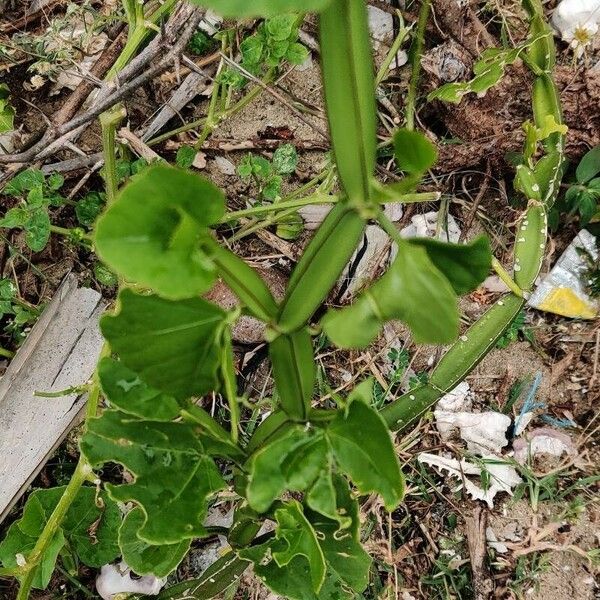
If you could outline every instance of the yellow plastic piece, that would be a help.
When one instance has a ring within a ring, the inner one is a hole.
[[[552,290],[538,306],[539,309],[572,318],[591,319],[596,318],[598,312],[595,306],[578,296],[571,288],[560,287]]]

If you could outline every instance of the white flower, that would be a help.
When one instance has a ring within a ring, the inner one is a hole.
[[[560,34],[562,39],[570,44],[577,59],[583,54],[587,45],[591,42],[593,37],[598,31],[600,19],[600,0],[562,0],[555,10],[552,17],[552,23],[554,27]]]

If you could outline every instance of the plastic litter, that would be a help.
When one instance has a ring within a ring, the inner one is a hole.
[[[458,243],[461,233],[460,228],[452,215],[447,215],[447,220],[439,225],[438,220],[439,211],[432,211],[427,213],[414,215],[411,219],[411,224],[401,230],[401,235],[406,238],[417,237],[427,237],[441,240],[442,241]]]
[[[495,456],[484,456],[479,464],[463,459],[459,461],[455,459],[422,452],[416,459],[420,462],[435,468],[451,477],[460,480],[455,490],[463,489],[474,499],[486,502],[493,509],[493,500],[498,493],[505,492],[512,495],[514,487],[523,482],[514,467]],[[478,477],[482,480],[485,472],[486,482],[480,481],[479,485],[468,477]]]
[[[108,564],[101,567],[100,573],[96,580],[96,589],[102,600],[114,600],[118,594],[133,593],[138,593],[148,595],[157,595],[167,582],[167,578],[158,578],[154,576],[143,576],[135,579],[131,577],[131,570],[125,562],[122,561],[116,564]]]
[[[595,261],[599,261],[595,237],[586,230],[582,230],[573,240],[547,276],[543,279],[529,299],[528,304],[537,309],[571,318],[590,319],[596,318],[600,311],[600,301],[590,297],[586,290],[585,272],[590,268],[585,258],[577,248],[581,249],[589,254]]]
[[[518,463],[523,464],[541,454],[543,454],[559,457],[565,454],[572,456],[577,456],[577,451],[569,435],[563,432],[554,430],[550,428],[539,428],[532,431],[514,442],[513,446],[515,459]]]

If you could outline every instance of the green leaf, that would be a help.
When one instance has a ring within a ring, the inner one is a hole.
[[[160,421],[170,421],[179,415],[180,407],[176,399],[152,388],[142,381],[138,375],[116,360],[106,357],[101,360],[98,367],[98,374],[103,393],[109,401],[111,405],[126,413],[141,418],[145,418]]]
[[[239,47],[245,64],[253,65],[257,65],[260,63],[263,53],[264,47],[262,39],[258,35],[253,35],[243,40]]]
[[[134,572],[140,575],[152,574],[158,577],[165,577],[175,570],[188,551],[191,543],[190,538],[174,544],[160,545],[151,545],[139,538],[137,534],[144,525],[146,518],[142,509],[137,506],[127,514],[119,531],[119,545],[121,549],[123,559]]]
[[[45,179],[42,170],[30,168],[23,171],[9,181],[3,191],[4,195],[15,196],[20,196],[38,186],[43,186]]]
[[[0,134],[14,129],[14,117],[16,113],[14,107],[10,105],[9,100],[10,91],[8,85],[4,84],[0,84]]]
[[[96,263],[94,266],[94,275],[97,280],[100,284],[109,288],[115,288],[118,284],[118,279],[114,273],[110,269],[104,265],[100,263]]]
[[[81,441],[81,450],[90,463],[98,467],[108,462],[115,462],[123,465],[135,478],[133,483],[120,485],[106,484],[107,490],[114,500],[122,502],[134,501],[143,509],[146,519],[137,536],[148,543],[157,545],[172,544],[206,534],[203,524],[206,513],[208,497],[225,487],[225,483],[213,461],[206,453],[196,434],[194,426],[187,424],[139,420],[115,410],[107,410],[99,417],[88,421],[88,430]]]
[[[5,215],[0,221],[0,227],[11,228],[24,227],[29,217],[29,211],[21,207],[15,207],[8,210]]]
[[[200,5],[214,10],[226,17],[235,17],[239,18],[252,17],[267,17],[276,16],[288,12],[313,12],[322,10],[328,4],[330,0],[253,0],[251,3],[246,0],[192,0],[192,3]]]
[[[53,191],[57,191],[63,187],[65,179],[63,175],[59,173],[53,173],[48,176],[46,183],[49,189]]]
[[[414,174],[420,175],[428,170],[435,164],[438,155],[436,146],[424,135],[420,132],[403,128],[396,131],[394,135],[394,144],[396,160],[400,169],[410,175]]]
[[[207,234],[206,227],[217,222],[224,212],[224,197],[221,191],[208,181],[197,175],[168,165],[159,164],[149,167],[132,178],[98,222],[96,228],[96,249],[101,259],[117,273],[137,283],[151,287],[166,298],[178,299],[196,296],[209,288],[215,277],[214,267],[199,247],[199,238]]]
[[[75,214],[80,224],[86,226],[92,226],[102,211],[105,203],[105,194],[98,192],[90,192],[78,201],[75,207]]]
[[[13,523],[8,530],[6,537],[0,545],[0,563],[6,568],[13,568],[18,566],[17,555],[27,555],[32,551],[39,535],[34,536],[30,536],[26,534],[19,528],[17,523]],[[59,554],[65,543],[64,534],[60,528],[55,534],[49,544],[46,550],[41,557],[39,566],[36,568],[32,586],[37,589],[45,589],[50,581]]]
[[[278,524],[276,531],[277,539],[285,540],[287,547],[273,552],[273,558],[279,567],[285,567],[298,555],[306,557],[310,566],[310,575],[314,591],[318,591],[323,583],[325,575],[325,560],[314,530],[303,513],[301,505],[296,501],[292,501],[275,511],[275,518]]]
[[[340,309],[329,310],[321,322],[324,330],[333,343],[343,348],[365,347],[374,340],[385,321],[396,319],[404,321],[410,328],[417,343],[448,343],[458,336],[459,318],[455,293],[447,278],[436,268],[424,248],[406,242],[400,245],[398,256],[385,274],[374,284],[359,296],[351,306]]]
[[[198,56],[203,56],[206,54],[216,46],[216,41],[202,30],[197,30],[192,36],[188,44],[188,49],[194,54]]]
[[[487,48],[482,54],[480,59],[475,63],[473,70],[475,77],[469,82],[450,83],[443,85],[429,94],[427,98],[429,102],[435,99],[458,104],[467,93],[483,94],[501,80],[504,75],[506,66],[514,63],[531,42],[529,40],[514,48],[509,49]]]
[[[372,50],[369,35],[366,5],[362,2],[342,0],[333,0],[320,16],[320,39],[324,88],[327,105],[332,144],[341,183],[349,199],[354,202],[367,202],[370,195],[370,181],[375,167],[376,153],[376,118]]]
[[[181,411],[182,416],[189,422],[200,425],[201,430],[198,434],[208,453],[212,455],[226,457],[236,461],[243,460],[247,455],[233,441],[230,434],[202,408],[197,405],[192,405]]]
[[[296,16],[292,14],[280,14],[266,21],[265,26],[270,36],[276,40],[281,41],[286,40],[291,36],[294,25],[296,21]]]
[[[436,268],[444,274],[458,295],[462,295],[473,291],[487,276],[491,267],[492,254],[489,239],[485,236],[481,236],[467,244],[452,244],[426,238],[417,238],[409,240],[410,244],[424,248],[427,252],[429,258]]]
[[[298,157],[296,149],[293,144],[284,144],[275,150],[272,161],[273,167],[276,172],[281,175],[294,173],[293,172],[297,169]]]
[[[262,157],[249,154],[247,154],[240,163],[237,170],[240,177],[245,178],[255,175],[258,179],[265,179],[271,174],[271,165],[268,160]]]
[[[7,301],[12,300],[15,296],[17,290],[12,280],[7,278],[0,278],[0,300]]]
[[[125,288],[119,295],[120,312],[114,316],[104,316],[101,320],[102,333],[125,365],[150,385],[161,391],[179,398],[201,395],[218,387],[217,373],[219,357],[219,346],[226,313],[213,304],[198,298],[178,301],[166,300],[155,295],[147,296],[139,295]]]
[[[321,470],[328,464],[328,449],[323,430],[307,429],[300,425],[294,425],[281,436],[254,453],[248,462],[248,481],[246,495],[250,506],[259,513],[266,512],[273,502],[285,490],[303,491],[310,487],[317,479]]]
[[[361,493],[376,492],[381,495],[388,510],[396,508],[404,496],[404,480],[388,428],[379,414],[367,404],[371,401],[372,393],[358,399],[351,399],[346,410],[340,413],[330,424],[327,429],[327,434],[335,459],[341,470],[348,475]]]
[[[34,252],[39,252],[43,250],[49,241],[51,230],[51,223],[47,211],[43,209],[39,209],[32,213],[27,220],[24,227],[26,232],[25,239],[27,246]]]
[[[296,42],[291,44],[290,44],[285,55],[286,60],[295,65],[301,65],[307,60],[309,56],[309,52],[307,48],[300,43]]]
[[[258,546],[248,548],[239,551],[239,556],[254,562],[255,573],[276,593],[291,599],[313,599],[323,584],[325,577],[325,559],[314,530],[304,515],[298,501],[290,501],[275,511],[275,518],[278,524],[276,530],[275,539]]]
[[[273,201],[277,200],[281,196],[282,178],[280,175],[273,175],[269,177],[269,178],[265,186],[262,191],[263,196],[267,199]]]
[[[114,502],[104,493],[97,495],[95,488],[82,486],[67,512],[49,547],[44,554],[34,580],[34,587],[44,589],[47,585],[55,566],[56,559],[64,544],[68,543],[85,565],[92,567],[99,567],[115,559],[119,554],[116,532],[121,522],[120,510]],[[12,524],[0,546],[0,560],[5,567],[13,567],[17,565],[16,554],[27,555],[33,548],[65,489],[64,487],[34,490],[29,496],[21,518]]]
[[[578,210],[580,215],[581,225],[587,225],[597,212],[598,208],[597,196],[587,191],[581,191],[578,196]]]
[[[117,542],[117,530],[121,522],[121,512],[117,505],[104,492],[97,494],[96,488],[88,487],[82,487],[69,509],[61,526],[67,540],[81,561],[88,566],[97,568],[114,560],[120,554]],[[41,501],[45,506],[46,516],[49,517],[62,495],[64,488],[58,488],[61,492],[55,492],[53,498],[49,496],[47,502]]]
[[[372,562],[370,556],[361,546],[359,536],[359,512],[357,500],[351,496],[347,483],[341,476],[336,476],[333,481],[335,488],[335,498],[337,510],[344,513],[352,523],[351,527],[340,531],[338,523],[334,520],[327,519],[315,512],[307,511],[307,516],[316,532],[327,563],[327,576],[335,588],[339,589],[340,585],[348,587],[358,593],[363,592],[367,587],[369,580],[369,570]],[[324,588],[328,585],[326,580]]]
[[[192,146],[186,146],[184,145],[179,148],[176,155],[176,165],[184,169],[187,169],[191,167],[195,159],[197,152]]]
[[[576,178],[579,183],[585,183],[597,176],[600,172],[600,144],[587,152],[582,158],[576,170]]]

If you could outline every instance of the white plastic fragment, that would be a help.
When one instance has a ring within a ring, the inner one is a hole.
[[[548,274],[543,279],[529,299],[528,304],[534,308],[572,318],[593,319],[597,317],[600,311],[600,301],[592,299],[586,291],[585,272],[589,267],[584,257],[578,252],[577,247],[590,254],[593,260],[598,261],[598,253],[595,242],[595,237],[586,230],[581,230],[568,247]]]
[[[508,552],[508,547],[503,542],[499,541],[493,529],[488,526],[485,533],[487,542],[489,547],[493,549],[496,553],[500,554],[504,554]]]
[[[447,214],[447,221],[443,222],[438,225],[438,211],[433,211],[423,214],[417,214],[411,218],[411,224],[400,231],[401,235],[406,238],[419,237],[426,237],[457,243],[461,235],[461,231],[453,216]]]
[[[436,420],[436,425],[443,440],[448,440],[457,429],[460,433],[460,437],[467,443],[467,449],[471,452],[480,455],[486,453],[500,453],[502,448],[508,444],[506,433],[511,424],[511,419],[506,415],[491,411],[479,413],[436,411],[434,413]]]
[[[534,430],[522,438],[515,440],[513,446],[515,459],[518,463],[523,464],[541,454],[545,454],[558,457],[564,454],[571,456],[577,455],[577,451],[569,435],[565,433],[549,428],[539,428]]]
[[[529,424],[533,419],[535,415],[533,411],[529,411],[522,414],[516,419],[514,427],[514,436],[518,436],[522,434]]]
[[[514,488],[522,481],[515,468],[496,456],[483,456],[480,465],[463,459],[459,461],[455,459],[422,452],[417,458],[419,462],[435,468],[442,473],[446,473],[449,477],[458,479],[459,483],[455,490],[463,489],[474,499],[486,502],[490,508],[493,508],[493,500],[498,493],[505,492],[512,496]],[[481,477],[485,470],[487,474],[486,483],[480,482],[480,486],[468,477]]]
[[[438,402],[436,406],[436,410],[446,411],[450,412],[467,411],[471,409],[472,405],[470,385],[467,381],[463,381],[452,390],[443,396]]]
[[[144,576],[135,579],[131,577],[131,570],[125,562],[122,561],[117,564],[110,564],[102,566],[100,573],[96,580],[96,589],[102,600],[113,600],[118,594],[127,593],[138,593],[148,595],[157,595],[167,582],[167,578],[158,578],[154,576]]]
[[[467,445],[469,452],[479,455],[494,454],[499,454],[508,443],[506,433],[512,421],[509,416],[493,411],[477,413],[470,412],[471,402],[468,383],[463,382],[451,392],[440,399],[434,411],[436,426],[443,440],[448,441],[457,430]]]
[[[598,26],[600,22],[600,0],[562,0],[558,5],[553,14],[552,19],[552,24],[564,41],[568,42],[573,49],[575,56],[578,58],[582,55],[586,47],[591,41],[593,37],[598,31]]]

